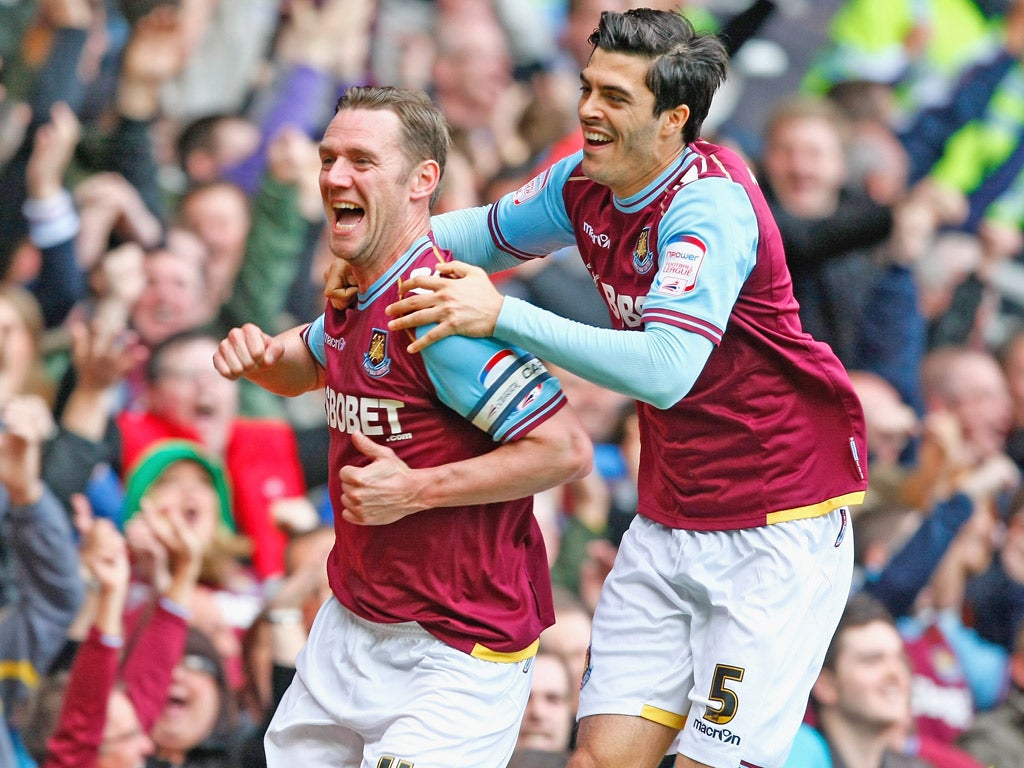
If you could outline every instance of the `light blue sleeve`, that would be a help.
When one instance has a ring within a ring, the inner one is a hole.
[[[975,701],[975,705],[978,710],[987,710],[998,704],[1005,693],[1008,682],[1009,655],[1004,646],[987,641],[971,628],[964,626],[957,613],[950,611],[943,611],[939,618],[939,623],[945,637],[963,666],[964,673]]]
[[[488,432],[495,441],[505,442],[520,437],[546,418],[564,399],[560,384],[534,355],[490,339],[449,336],[431,345],[421,352],[429,376],[441,401],[482,430]],[[432,326],[424,326],[416,331],[425,334]]]
[[[667,323],[647,321],[642,332],[599,329],[562,318],[518,299],[505,297],[494,334],[590,381],[664,409],[673,405],[689,392],[715,346],[711,339]],[[684,202],[670,207],[659,230],[659,253],[664,254],[681,238],[699,239],[705,251],[691,288],[682,292],[671,290],[670,279],[664,272],[664,256],[644,304],[643,311],[663,310],[674,315],[694,316],[724,331],[737,297],[756,260],[758,229],[755,214],[741,186],[726,180],[707,179],[694,183]]]
[[[782,768],[832,768],[832,761],[830,752],[826,741],[817,730],[803,722],[799,728],[788,757]]]
[[[302,337],[308,349],[320,366],[326,368],[324,315],[320,314],[303,332]]]
[[[671,407],[689,392],[713,348],[712,342],[705,337],[660,323],[647,324],[642,332],[598,328],[564,318],[514,297],[505,297],[495,331],[495,336],[530,350],[539,357],[592,382],[663,409]]]
[[[543,171],[517,190],[507,194],[493,205],[444,213],[433,217],[431,223],[435,238],[442,248],[452,251],[456,259],[479,266],[491,273],[515,267],[530,259],[541,257],[575,242],[573,230],[564,206],[562,188],[581,157],[581,153],[562,160]]]
[[[696,317],[722,331],[726,328],[732,309],[741,290],[756,263],[759,232],[757,219],[747,194],[741,185],[724,178],[712,177],[697,182],[690,188],[697,194],[678,195],[666,212],[659,227],[658,252],[660,256],[659,271],[645,300],[644,313],[658,310]],[[680,250],[700,256],[700,264],[686,291],[672,290],[676,284],[668,274],[673,252]]]

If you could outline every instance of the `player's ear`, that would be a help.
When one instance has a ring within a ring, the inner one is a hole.
[[[680,104],[670,110],[666,110],[662,115],[663,120],[662,125],[662,130],[668,135],[682,135],[683,129],[690,116],[690,109],[688,105],[684,104]]]
[[[436,160],[428,159],[420,162],[412,169],[409,179],[410,187],[410,199],[417,200],[430,197],[440,182],[440,169]]]
[[[838,699],[838,692],[835,674],[832,670],[826,669],[822,669],[817,679],[812,688],[811,693],[812,698],[821,705],[827,706],[834,705]]]

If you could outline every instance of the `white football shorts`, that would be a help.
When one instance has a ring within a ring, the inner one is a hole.
[[[436,639],[416,623],[380,624],[360,619],[331,597],[320,609],[307,642],[297,660],[296,675],[274,715],[265,739],[268,768],[449,768],[458,765],[504,768],[511,756],[530,691],[533,670],[532,658],[515,663],[490,662],[474,658]]]
[[[701,532],[668,528],[638,515],[622,540],[613,569],[606,580],[594,615],[590,655],[582,683],[578,717],[602,714],[637,715],[680,731],[673,750],[713,767],[777,768],[783,764],[807,706],[808,696],[849,595],[852,575],[853,543],[848,509],[842,508],[823,516],[742,530]]]

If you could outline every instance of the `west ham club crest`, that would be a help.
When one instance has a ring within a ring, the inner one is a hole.
[[[363,355],[363,367],[370,376],[376,378],[382,377],[390,371],[391,359],[388,353],[388,331],[374,328],[372,332],[367,352]]]
[[[654,255],[649,245],[650,227],[644,227],[637,240],[633,253],[633,265],[634,269],[637,273],[642,275],[648,273],[654,265]]]

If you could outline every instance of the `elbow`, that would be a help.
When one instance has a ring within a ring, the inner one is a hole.
[[[560,454],[565,475],[564,482],[569,482],[580,479],[590,474],[593,468],[593,443],[581,426],[580,428],[567,432],[564,446]]]
[[[654,407],[660,410],[667,410],[673,406],[689,393],[691,386],[691,382],[686,382],[685,387],[680,387],[678,383],[674,383],[670,386],[667,384],[658,390],[649,392],[642,399]]]

